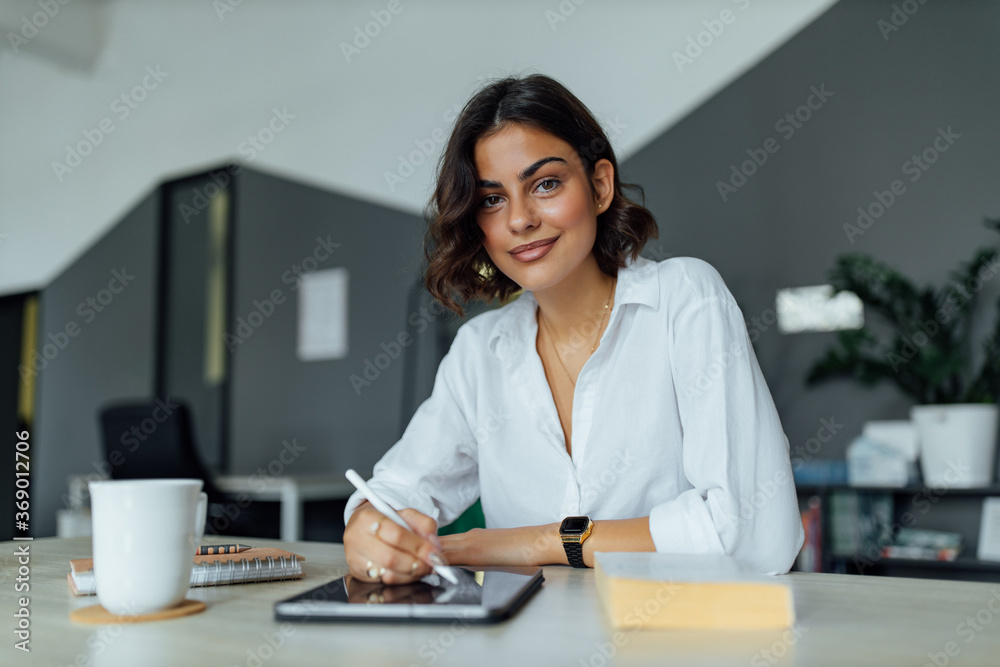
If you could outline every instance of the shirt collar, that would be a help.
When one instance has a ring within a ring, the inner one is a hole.
[[[488,338],[488,348],[503,361],[511,359],[513,355],[523,355],[524,345],[533,338],[537,330],[535,316],[537,301],[532,291],[525,291],[515,301],[504,306],[508,311],[505,315],[498,318]],[[659,305],[660,290],[657,263],[647,258],[639,256],[634,260],[627,258],[625,267],[619,269],[613,311],[617,311],[629,302],[644,305],[656,310]]]

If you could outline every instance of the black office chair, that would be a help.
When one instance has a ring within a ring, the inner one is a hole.
[[[195,442],[190,411],[184,403],[171,398],[169,411],[152,401],[138,401],[105,406],[99,413],[105,452],[113,479],[144,479],[195,478],[203,480],[209,503],[205,534],[232,535],[269,538],[279,538],[280,507],[274,502],[248,501],[222,491],[212,482],[212,475],[199,456]]]

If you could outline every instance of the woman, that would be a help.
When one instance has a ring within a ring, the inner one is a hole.
[[[346,504],[344,544],[351,575],[358,580],[405,584],[428,574],[433,553],[456,565],[593,565],[593,551],[653,551],[730,554],[762,573],[788,572],[804,538],[789,464],[788,443],[748,339],[742,314],[717,271],[703,260],[683,257],[656,262],[638,256],[647,240],[658,235],[651,213],[623,196],[617,161],[605,134],[586,107],[558,82],[541,75],[503,79],[483,87],[464,107],[441,159],[427,238],[426,288],[445,306],[464,315],[456,299],[504,300],[522,288],[519,299],[464,322],[438,370],[432,394],[419,408],[401,438],[375,466],[370,486],[398,509],[416,533],[388,521],[356,492]],[[437,527],[452,521],[480,497],[487,528],[436,538]]]

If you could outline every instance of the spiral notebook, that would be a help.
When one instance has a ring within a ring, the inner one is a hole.
[[[302,562],[304,557],[281,549],[257,547],[237,554],[195,555],[190,582],[190,587],[252,583],[299,578],[303,576]],[[93,569],[93,558],[70,560],[71,571],[67,575],[69,586],[74,595],[92,595],[96,593],[96,585]]]

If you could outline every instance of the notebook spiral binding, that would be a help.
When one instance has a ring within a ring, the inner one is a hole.
[[[276,559],[269,555],[264,561],[260,558],[223,561],[211,563],[200,563],[193,568],[191,587],[248,583],[254,583],[284,579],[295,576],[299,573],[297,556],[293,555],[287,559],[283,556]]]

